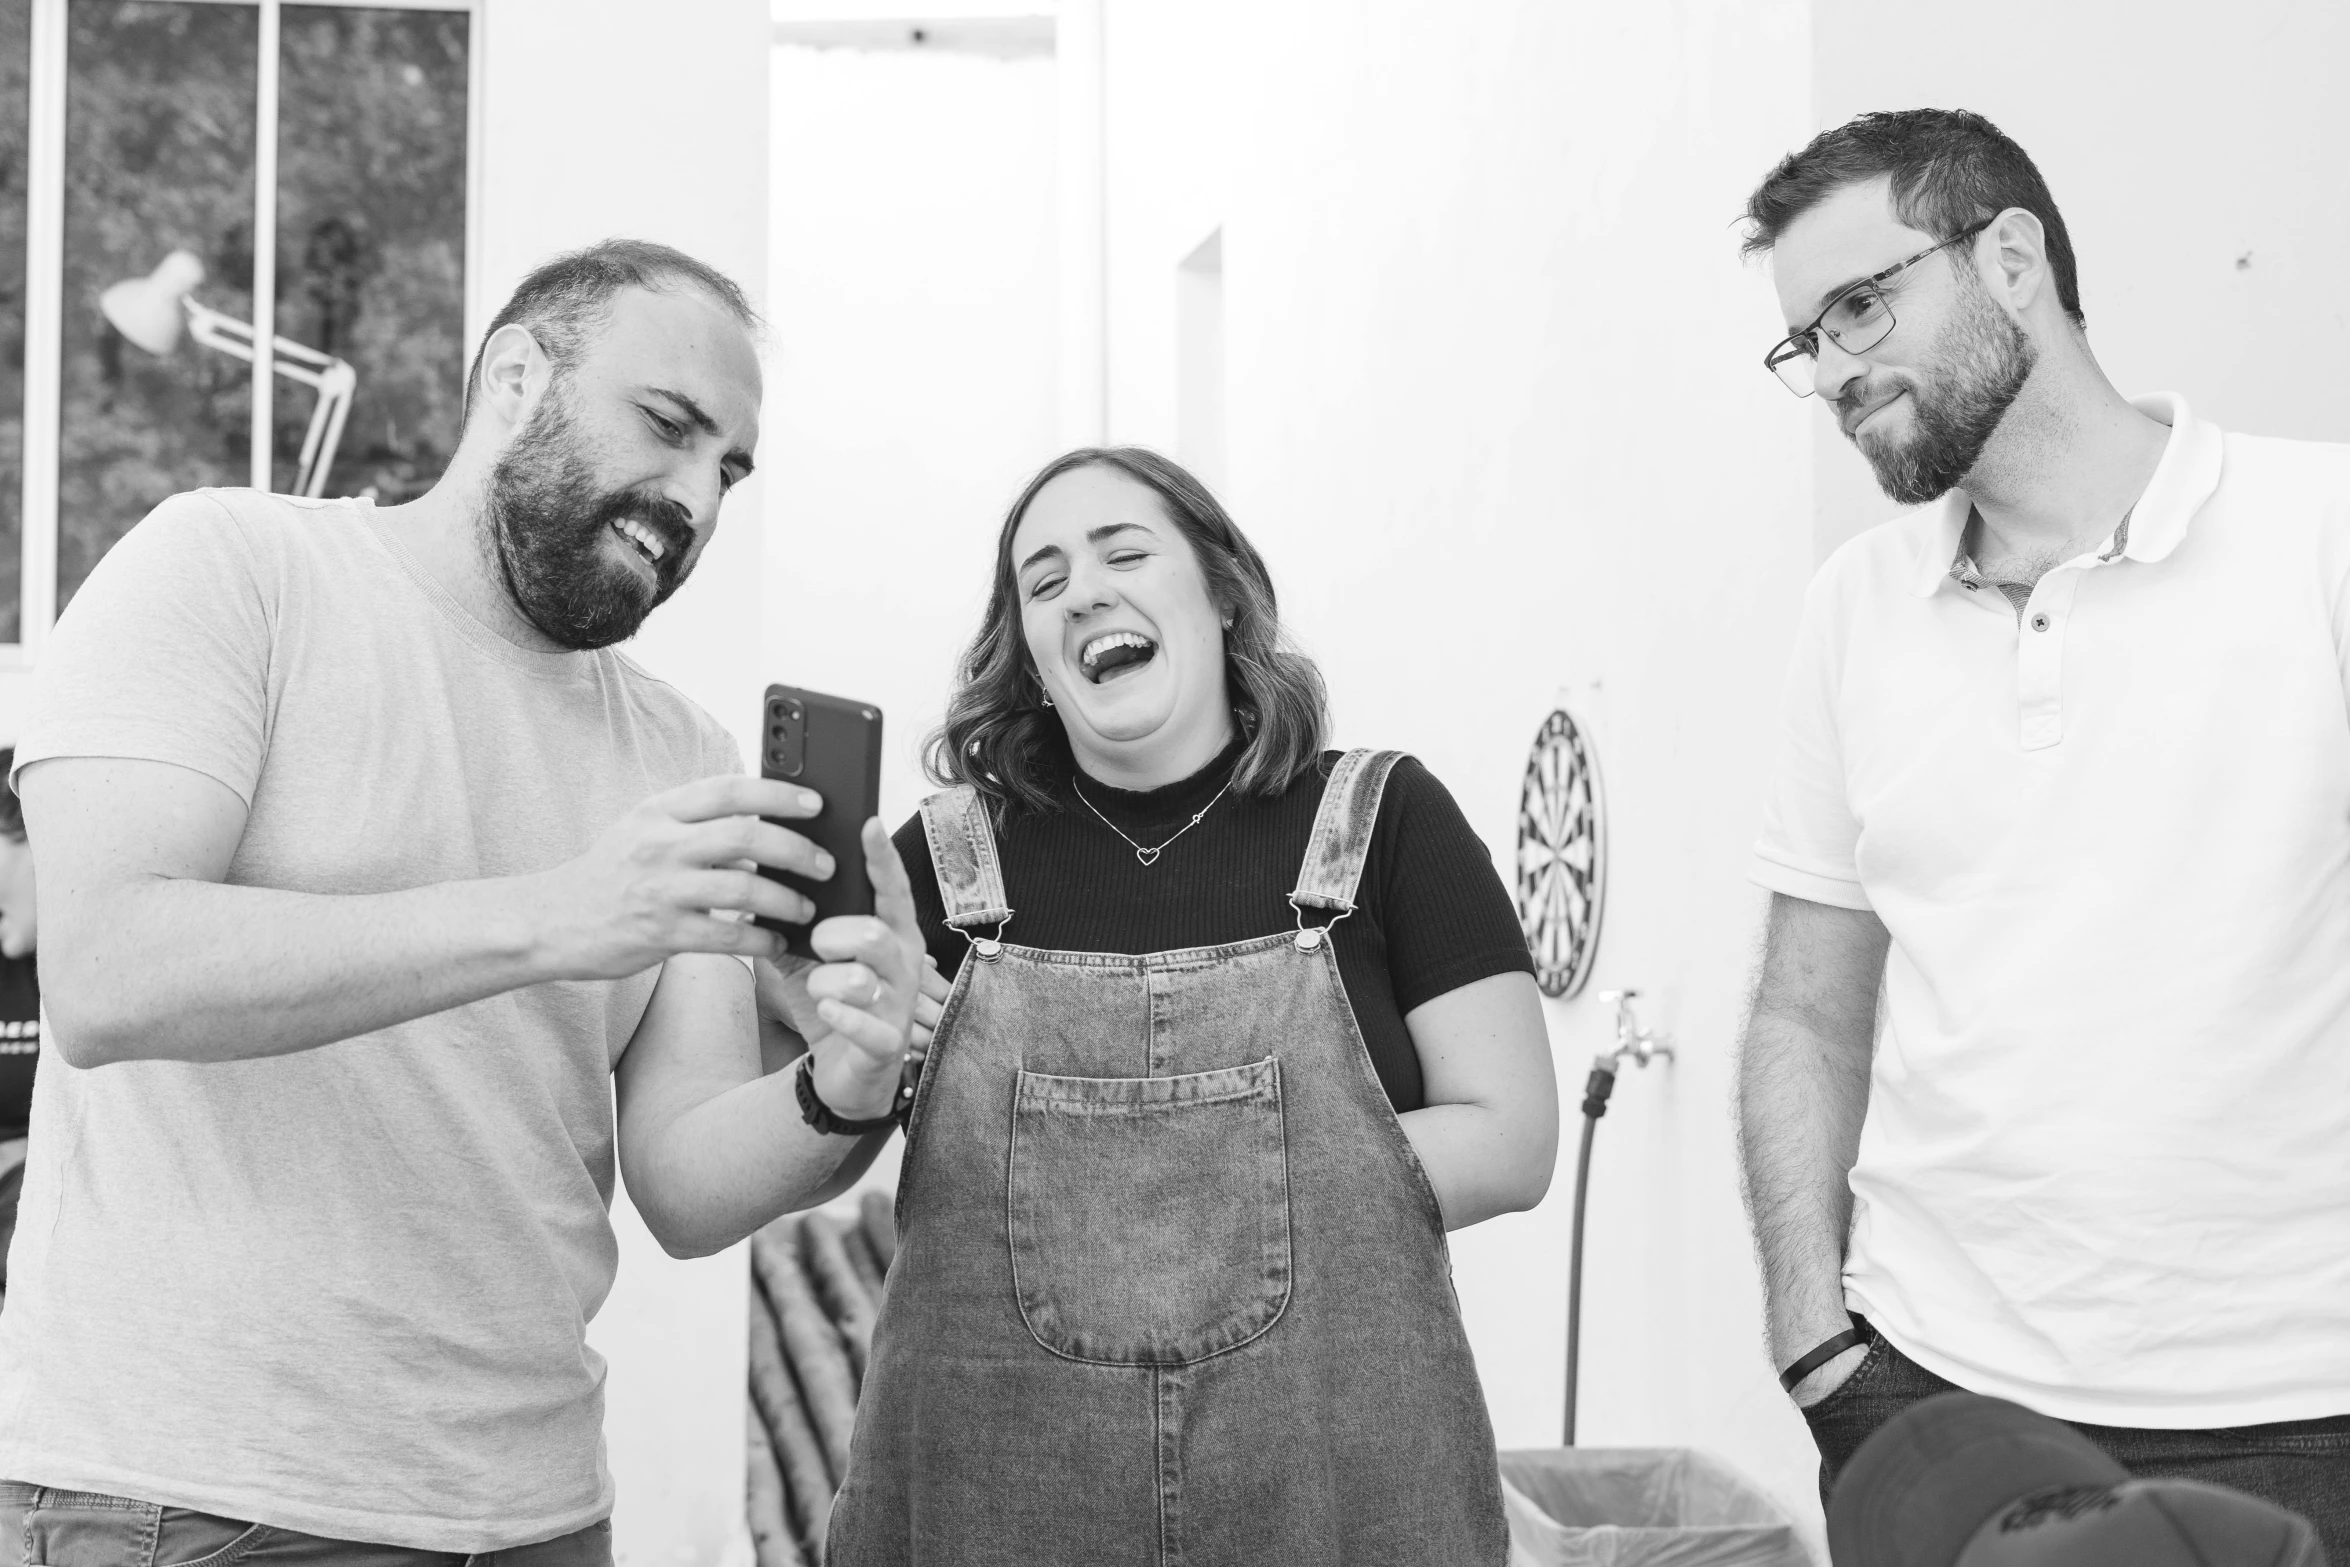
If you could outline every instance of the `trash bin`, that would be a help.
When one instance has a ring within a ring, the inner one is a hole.
[[[1795,1538],[1792,1523],[1775,1502],[1726,1463],[1700,1451],[1675,1448],[1505,1450],[1499,1458],[1512,1549],[1509,1567],[1812,1567],[1808,1554]]]

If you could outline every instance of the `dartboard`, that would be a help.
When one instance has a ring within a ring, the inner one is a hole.
[[[1588,980],[1600,933],[1605,891],[1605,824],[1599,774],[1587,736],[1564,709],[1551,712],[1535,739],[1524,777],[1518,821],[1516,903],[1542,993],[1557,998],[1574,997]]]

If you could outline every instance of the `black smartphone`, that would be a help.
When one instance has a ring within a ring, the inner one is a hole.
[[[870,703],[782,685],[770,685],[765,694],[762,734],[762,777],[800,783],[822,795],[823,805],[817,817],[777,821],[830,852],[836,868],[830,880],[818,881],[762,866],[761,873],[810,897],[816,908],[810,925],[786,924],[761,918],[759,924],[786,935],[789,952],[815,958],[809,939],[813,922],[836,916],[870,914],[875,906],[860,837],[862,824],[878,813],[883,721],[880,709]]]

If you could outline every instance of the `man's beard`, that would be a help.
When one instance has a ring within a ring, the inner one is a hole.
[[[694,538],[689,511],[676,502],[637,490],[608,491],[597,488],[564,401],[562,387],[554,387],[493,468],[486,506],[494,550],[509,596],[526,619],[558,647],[582,651],[610,646],[634,635],[650,611],[668,598],[687,574],[686,560]],[[605,539],[621,518],[634,518],[662,541],[663,555],[653,566],[659,585],[652,586],[626,564],[607,559]]]
[[[1976,465],[2034,366],[2037,350],[2019,326],[1997,307],[1979,281],[1962,269],[1958,313],[1943,335],[1934,360],[1908,389],[1913,408],[1913,429],[1904,441],[1864,431],[1853,438],[1886,494],[1901,505],[1916,506],[1934,501],[1962,482]],[[1844,399],[1837,400],[1840,414],[1850,406]]]

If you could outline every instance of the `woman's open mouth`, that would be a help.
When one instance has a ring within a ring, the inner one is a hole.
[[[1090,641],[1081,649],[1080,666],[1087,679],[1097,684],[1106,683],[1119,676],[1141,668],[1156,656],[1156,643],[1135,632],[1121,631],[1106,634]]]

